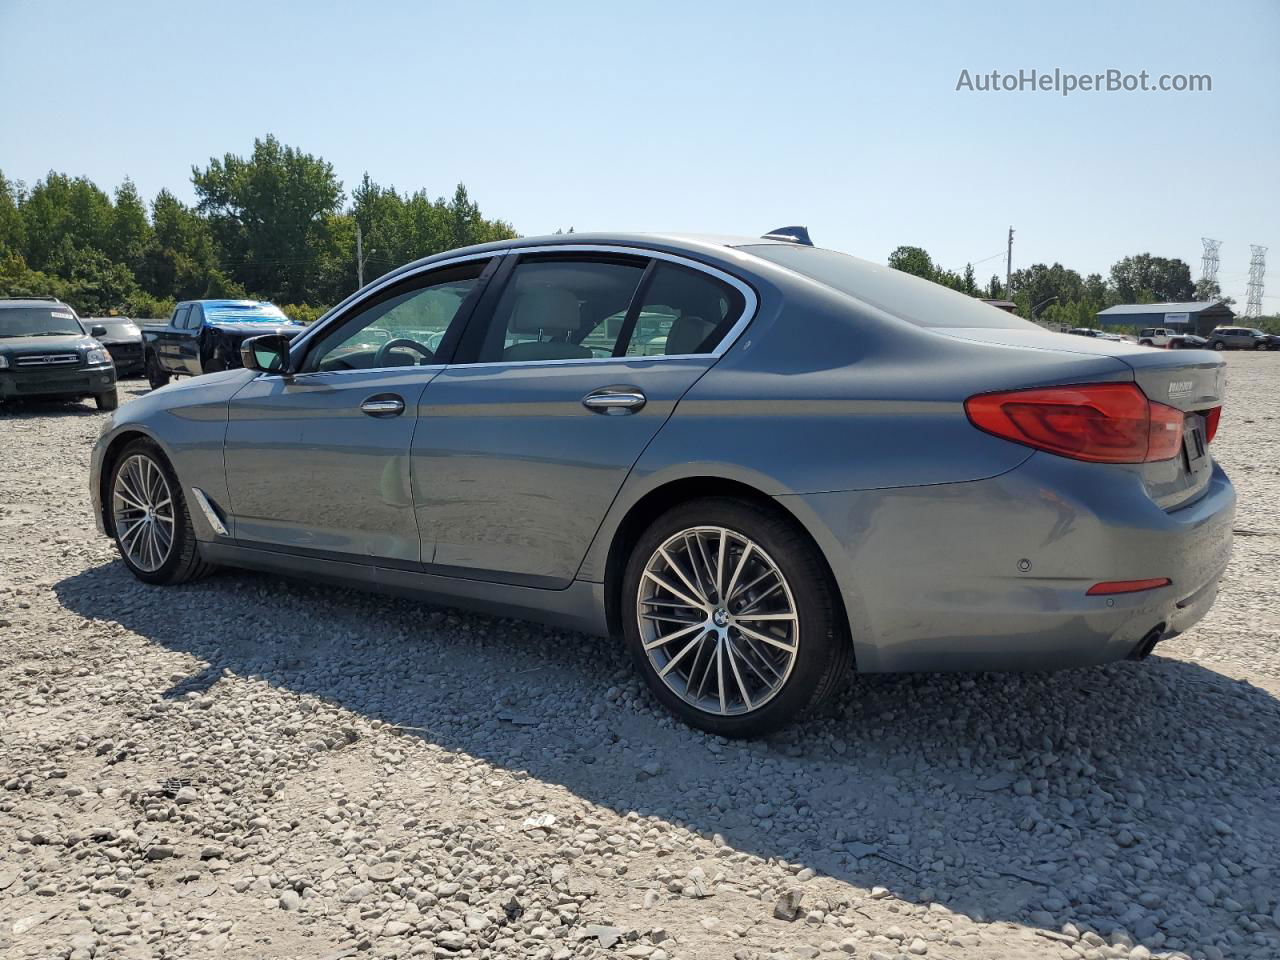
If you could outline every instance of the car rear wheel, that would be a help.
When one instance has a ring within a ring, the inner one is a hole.
[[[165,585],[183,583],[207,574],[213,566],[201,560],[186,502],[173,469],[155,443],[140,439],[129,444],[114,464],[110,480],[108,509],[110,513],[114,538],[124,563],[136,577],[148,583]]]
[[[145,373],[151,389],[158,389],[168,384],[171,378],[159,365],[155,352],[147,353],[145,364]]]
[[[97,409],[104,411],[113,411],[117,409],[119,404],[118,388],[113,388],[110,392],[95,395],[94,399]]]
[[[742,737],[766,734],[819,707],[846,677],[852,658],[852,645],[836,619],[832,580],[817,549],[789,519],[759,504],[730,498],[705,498],[678,505],[656,520],[634,546],[623,579],[623,623],[626,640],[635,662],[657,699],[686,723],[718,735]]]

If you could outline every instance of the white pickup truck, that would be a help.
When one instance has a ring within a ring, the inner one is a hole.
[[[1140,345],[1167,348],[1170,342],[1170,338],[1176,335],[1177,331],[1166,328],[1143,328],[1138,335],[1138,341]]]

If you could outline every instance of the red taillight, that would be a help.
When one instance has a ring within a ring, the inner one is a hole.
[[[1088,589],[1087,595],[1091,596],[1125,594],[1143,591],[1168,586],[1172,581],[1168,578],[1152,578],[1143,580],[1101,582]]]
[[[1184,415],[1180,410],[1150,401],[1135,384],[1108,383],[1030,389],[979,395],[969,398],[964,405],[973,425],[996,436],[1070,458],[1095,462],[1126,463],[1166,460],[1177,456],[1182,442]]]
[[[1216,434],[1219,424],[1222,409],[1220,405],[1211,409],[1204,414],[1206,437],[1206,443],[1211,442]]]

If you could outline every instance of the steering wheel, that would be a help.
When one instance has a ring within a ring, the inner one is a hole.
[[[374,367],[380,367],[385,366],[390,353],[393,349],[402,348],[407,348],[419,353],[429,362],[434,361],[434,353],[426,346],[414,340],[406,338],[398,338],[387,341],[379,347],[374,358]]]

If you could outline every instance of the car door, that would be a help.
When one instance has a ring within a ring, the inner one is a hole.
[[[491,258],[465,258],[371,288],[370,293],[295,343],[291,355],[292,376],[262,374],[245,385],[230,401],[224,455],[234,538],[243,544],[340,559],[418,568],[423,558],[410,487],[410,450],[423,389],[444,367],[428,340],[451,350],[449,332],[463,322],[479,296]]]
[[[186,337],[185,329],[188,315],[191,309],[192,304],[179,304],[175,309],[173,316],[167,328],[158,334],[156,348],[162,367],[171,374],[185,372],[181,362],[180,342]]]
[[[609,248],[552,248],[522,252],[510,258],[468,327],[456,358],[423,392],[411,456],[418,529],[435,544],[430,566],[433,573],[548,588],[563,588],[572,581],[605,514],[631,468],[689,388],[710,367],[754,309],[755,295],[741,280],[682,259]]]
[[[187,316],[182,334],[177,340],[179,370],[189,375],[199,375],[203,373],[200,352],[200,343],[201,333],[204,322],[204,312],[201,304],[193,303]]]

